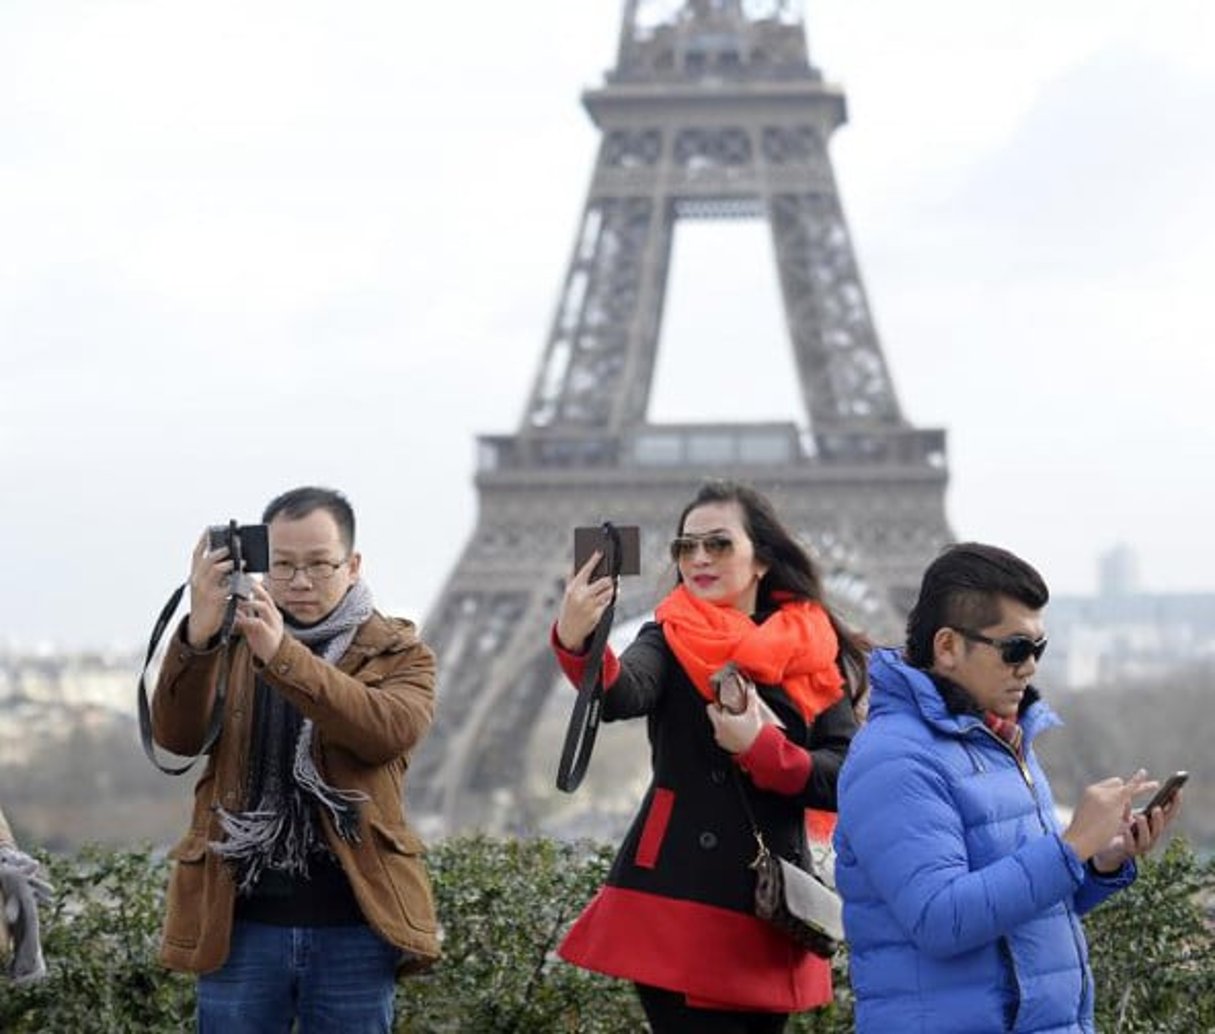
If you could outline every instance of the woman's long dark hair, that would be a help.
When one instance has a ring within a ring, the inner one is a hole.
[[[839,651],[836,661],[848,687],[854,708],[861,704],[868,691],[867,661],[868,639],[842,622],[825,600],[820,573],[816,564],[783,525],[767,497],[752,487],[730,480],[710,480],[702,485],[694,498],[680,514],[676,533],[682,535],[686,519],[691,511],[703,505],[736,502],[742,511],[746,531],[752,542],[756,559],[768,567],[757,588],[757,602],[760,609],[774,608],[781,596],[815,601],[824,607],[838,639]]]

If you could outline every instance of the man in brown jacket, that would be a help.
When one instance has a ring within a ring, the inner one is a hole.
[[[167,650],[151,705],[155,742],[186,757],[203,749],[222,668],[230,663],[221,730],[197,785],[191,829],[173,849],[161,958],[168,967],[198,974],[198,1030],[234,1033],[288,1030],[295,1017],[301,1031],[388,1032],[392,1025],[394,976],[426,967],[438,956],[434,907],[419,840],[404,818],[404,780],[409,757],[432,723],[435,659],[409,622],[376,612],[354,545],[354,515],[346,498],[330,489],[303,487],[274,498],[262,516],[269,526],[270,568],[264,583],[239,575],[227,548],[209,549],[205,534],[193,550],[189,613]],[[221,647],[226,610],[236,596],[230,651]]]

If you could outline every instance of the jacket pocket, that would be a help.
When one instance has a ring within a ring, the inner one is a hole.
[[[207,851],[206,837],[190,833],[167,853],[172,865],[166,900],[164,938],[167,944],[193,950],[199,941],[204,903]]]
[[[369,823],[373,834],[375,849],[394,894],[409,925],[419,931],[430,934],[435,932],[437,928],[432,888],[422,857],[425,852],[425,846],[421,838],[404,826],[389,826],[373,819]]]
[[[656,786],[639,840],[634,861],[638,867],[652,869],[656,866],[658,857],[669,823],[675,799],[674,791]]]

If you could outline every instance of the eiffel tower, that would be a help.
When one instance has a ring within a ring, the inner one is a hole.
[[[478,438],[478,519],[472,536],[426,622],[426,638],[439,654],[440,717],[410,776],[412,809],[432,830],[526,831],[538,818],[521,777],[532,756],[558,757],[560,740],[533,742],[537,719],[559,678],[547,641],[571,561],[572,528],[606,519],[642,525],[643,578],[622,579],[617,623],[648,613],[669,585],[665,549],[680,509],[708,475],[740,479],[770,494],[785,520],[823,565],[832,601],[848,619],[880,640],[895,642],[925,565],[951,538],[943,507],[947,477],[944,430],[915,428],[903,417],[872,320],[827,151],[828,137],[846,120],[845,96],[811,65],[799,6],[787,0],[629,0],[624,5],[617,63],[602,87],[585,92],[582,102],[602,136],[579,229],[543,355],[517,432]],[[770,226],[807,428],[791,422],[656,424],[647,420],[674,230],[679,219],[759,219]]]

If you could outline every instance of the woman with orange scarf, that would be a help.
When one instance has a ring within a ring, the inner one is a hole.
[[[771,851],[808,868],[805,809],[835,810],[837,773],[855,728],[854,706],[865,690],[863,645],[825,606],[818,569],[779,521],[769,500],[748,486],[710,481],[682,513],[672,548],[678,581],[619,659],[609,651],[604,660],[604,721],[646,717],[654,772],[651,784],[603,886],[572,927],[559,949],[562,957],[579,966],[634,981],[653,1031],[773,1034],[784,1029],[789,1013],[819,1007],[832,999],[829,965],[753,914],[755,842],[747,805]],[[591,633],[613,595],[611,578],[590,579],[597,555],[570,578],[552,634],[553,650],[569,679],[579,682]],[[746,677],[736,699],[716,696],[712,676],[731,661]]]

